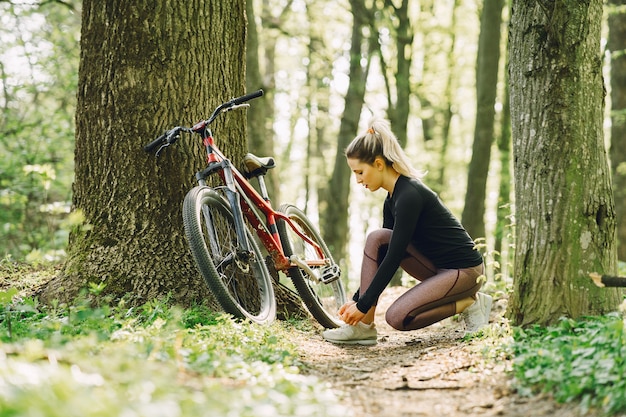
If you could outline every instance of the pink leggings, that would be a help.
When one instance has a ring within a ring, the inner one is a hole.
[[[407,291],[390,306],[386,313],[386,320],[389,325],[398,330],[408,331],[425,327],[456,314],[455,302],[462,299],[475,296],[482,284],[476,280],[484,271],[483,264],[470,268],[454,269],[437,269],[432,262],[419,252],[410,244],[405,257],[401,262],[401,268],[421,282]],[[379,229],[367,235],[361,271],[360,294],[364,293],[371,283],[390,241],[392,231],[388,229]]]

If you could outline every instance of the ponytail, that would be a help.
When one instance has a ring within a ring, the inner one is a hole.
[[[386,165],[390,166],[400,174],[408,177],[421,178],[423,173],[413,168],[406,154],[400,145],[396,137],[391,130],[390,123],[386,120],[375,117],[369,120],[367,132],[355,137],[345,150],[345,157],[352,159],[356,159],[364,163],[372,165],[377,157],[381,157],[385,161]]]

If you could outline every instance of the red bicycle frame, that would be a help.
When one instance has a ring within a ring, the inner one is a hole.
[[[302,260],[306,265],[320,267],[326,266],[325,256],[321,247],[298,229],[289,217],[282,213],[273,209],[268,196],[267,200],[257,192],[250,183],[232,164],[221,152],[216,146],[210,130],[203,126],[194,126],[194,130],[199,131],[204,130],[203,141],[207,151],[207,161],[210,169],[211,165],[220,164],[219,174],[224,184],[230,188],[235,187],[240,196],[245,197],[239,201],[243,214],[253,227],[255,231],[272,258],[276,269],[284,271],[298,265],[285,255],[276,224],[277,219],[283,220],[303,239],[315,249],[319,259],[312,260],[308,259]],[[264,214],[267,219],[264,223],[252,206],[256,207],[260,212]]]

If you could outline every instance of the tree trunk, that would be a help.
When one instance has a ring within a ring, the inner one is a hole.
[[[477,110],[472,155],[469,167],[468,182],[462,218],[462,223],[468,232],[474,239],[486,237],[484,217],[485,212],[486,187],[489,170],[491,151],[494,133],[495,103],[497,92],[503,0],[484,0],[481,18],[476,70]]]
[[[395,101],[390,95],[388,98],[388,115],[395,134],[403,149],[407,143],[407,131],[410,108],[411,85],[410,80],[410,72],[412,60],[412,49],[414,36],[409,14],[409,0],[402,0],[399,7],[395,6],[393,1],[387,0],[385,5],[393,11],[392,22],[398,22],[395,24],[396,60],[395,81],[396,97]]]
[[[512,236],[514,231],[512,219],[513,202],[511,196],[513,184],[511,129],[509,75],[508,71],[509,65],[509,52],[505,45],[503,64],[505,69],[503,75],[502,108],[499,121],[500,131],[497,137],[497,143],[500,165],[500,170],[498,178],[498,196],[496,210],[496,223],[494,233],[494,251],[499,260],[498,268],[502,277],[509,277],[509,273],[514,254],[513,245],[514,240]],[[501,43],[508,44],[507,32],[505,32],[505,38]],[[510,6],[508,0],[506,4],[508,17]]]
[[[271,127],[273,118],[273,82],[268,83],[264,81],[269,75],[264,76],[261,70],[259,31],[257,27],[253,5],[254,1],[246,1],[247,8],[246,12],[248,24],[248,30],[246,56],[246,85],[248,91],[255,91],[260,88],[265,88],[265,95],[259,100],[255,100],[255,104],[248,109],[248,147],[250,152],[260,156],[274,156],[274,140],[273,131]],[[264,179],[273,204],[278,207],[280,200],[279,178],[276,172],[270,172]],[[266,60],[274,55],[265,55]]]
[[[450,43],[446,56],[446,61],[449,68],[444,91],[442,96],[441,115],[441,148],[439,152],[439,166],[433,183],[429,184],[435,191],[439,192],[447,188],[446,183],[446,167],[448,159],[448,150],[450,142],[450,133],[452,122],[453,114],[453,92],[456,86],[458,75],[455,70],[457,67],[455,53],[457,42],[458,23],[457,12],[460,0],[453,0],[451,7],[451,19],[449,27]]]
[[[515,176],[516,214],[516,245],[513,293],[509,303],[508,315],[516,325],[551,324],[563,316],[576,318],[582,315],[602,314],[614,310],[621,298],[617,290],[601,289],[594,286],[587,277],[587,273],[616,274],[615,227],[616,223],[609,171],[603,137],[603,103],[604,93],[600,49],[600,33],[602,17],[602,1],[531,1],[513,0],[510,39],[510,94]]]
[[[451,6],[450,23],[445,33],[451,38],[446,44],[446,63],[447,73],[445,85],[441,97],[441,102],[437,108],[431,108],[430,113],[437,114],[438,124],[432,115],[429,119],[421,118],[424,126],[424,141],[426,142],[434,138],[433,131],[433,125],[437,124],[441,127],[441,148],[435,153],[438,155],[436,164],[434,166],[432,178],[429,174],[429,185],[436,193],[441,193],[449,187],[446,180],[446,170],[449,159],[448,151],[450,143],[450,132],[452,124],[452,119],[455,115],[453,108],[454,92],[457,87],[459,76],[457,72],[458,64],[455,54],[457,43],[459,4],[461,0],[453,0]],[[426,4],[425,10],[429,13],[419,13],[427,15],[421,21],[419,25],[434,21],[432,0]],[[424,38],[425,55],[430,48],[426,44],[439,44],[438,39],[428,41],[429,35]],[[435,73],[428,65],[429,60],[424,60],[424,74]],[[432,107],[421,99],[422,110]],[[426,134],[428,129],[430,133]]]
[[[363,27],[369,23],[367,10],[360,0],[351,0],[353,19],[353,24],[350,55],[349,84],[345,99],[345,105],[337,141],[337,153],[335,157],[333,172],[324,197],[324,205],[322,221],[322,233],[325,241],[337,262],[341,262],[345,257],[348,234],[348,202],[350,182],[350,170],[346,162],[343,151],[358,132],[358,125],[362,107],[364,102],[366,78],[367,72],[361,63],[363,43],[368,42],[363,35]]]
[[[395,28],[395,69],[393,73],[395,82],[395,96],[392,92],[394,90],[391,86],[389,66],[385,60],[382,48],[382,44],[378,41],[377,50],[387,91],[387,115],[393,130],[401,146],[405,148],[408,141],[407,130],[410,111],[411,84],[410,79],[410,72],[412,60],[412,51],[414,35],[409,14],[409,0],[403,0],[397,8],[392,0],[385,0],[384,7],[390,10],[390,24]],[[388,286],[398,286],[402,285],[403,270],[397,269]],[[380,33],[373,21],[371,27],[373,32]],[[375,49],[373,40],[370,44],[370,48]]]
[[[83,8],[76,131],[74,207],[84,214],[85,224],[71,233],[67,261],[62,275],[46,288],[42,298],[69,301],[90,283],[106,284],[105,293],[129,297],[138,303],[169,294],[175,302],[184,304],[212,298],[200,283],[200,278],[189,252],[182,225],[181,206],[186,192],[195,185],[194,172],[203,166],[202,146],[195,137],[184,136],[157,159],[143,151],[142,146],[167,129],[176,125],[190,125],[208,116],[207,112],[225,100],[244,93],[245,62],[242,58],[245,47],[245,0],[193,2],[166,0],[119,2],[108,0],[84,0]],[[218,143],[237,162],[245,151],[245,115],[234,111],[225,121],[215,125],[216,136],[225,131],[224,137],[244,138],[239,141],[224,140]]]
[[[611,143],[610,153],[613,173],[613,186],[617,217],[618,253],[618,259],[626,263],[626,8],[626,0],[609,0],[609,16],[608,21],[609,27],[608,48],[611,53]]]
[[[503,244],[508,241],[507,237],[511,222],[511,186],[512,182],[511,167],[511,142],[510,97],[508,83],[508,77],[505,73],[505,84],[504,101],[502,109],[501,131],[497,141],[500,158],[500,169],[498,198],[496,212],[496,227],[494,233],[494,250],[502,256],[504,249]],[[508,260],[503,258],[503,264]],[[506,248],[507,253],[510,250]]]

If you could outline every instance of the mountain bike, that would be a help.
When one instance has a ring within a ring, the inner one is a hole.
[[[325,328],[338,327],[341,323],[335,314],[346,299],[340,270],[318,230],[302,210],[291,204],[282,204],[277,211],[272,206],[264,179],[268,171],[276,166],[273,157],[259,157],[249,152],[243,159],[243,173],[221,152],[209,126],[218,116],[232,110],[249,107],[248,101],[263,95],[263,90],[234,98],[218,106],[208,119],[200,121],[191,127],[176,126],[143,147],[149,153],[156,151],[156,156],[186,133],[199,135],[206,150],[207,166],[195,175],[198,184],[186,194],[183,204],[183,220],[186,238],[199,271],[208,287],[224,311],[238,318],[248,319],[257,323],[270,323],[276,318],[276,303],[272,278],[279,283],[278,272],[288,275],[297,293],[312,316]],[[207,178],[216,173],[219,179],[217,186],[207,186]],[[259,191],[249,181],[257,178]],[[266,250],[267,258],[263,254],[261,247]],[[276,271],[273,276],[269,270]]]

